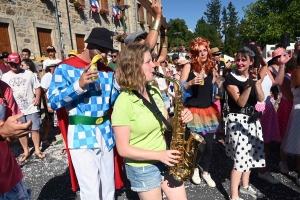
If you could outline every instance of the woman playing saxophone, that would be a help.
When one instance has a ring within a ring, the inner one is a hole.
[[[114,110],[112,116],[112,124],[115,135],[117,148],[120,155],[125,158],[125,165],[127,177],[130,181],[132,190],[137,192],[141,199],[162,199],[161,189],[165,193],[168,199],[187,199],[183,182],[176,181],[168,172],[167,166],[173,166],[178,160],[180,152],[176,150],[167,150],[167,146],[164,137],[164,125],[160,118],[154,114],[144,105],[142,100],[136,96],[134,92],[136,91],[151,103],[156,105],[163,114],[165,118],[168,118],[166,109],[163,102],[159,89],[148,84],[155,78],[153,74],[155,66],[151,59],[150,49],[147,44],[133,44],[125,47],[120,54],[118,62],[117,82],[123,88],[123,92],[119,96],[115,103]],[[184,109],[181,114],[182,121],[186,123],[192,120],[191,112],[187,109]]]

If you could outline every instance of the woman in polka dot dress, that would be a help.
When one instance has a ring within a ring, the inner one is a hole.
[[[239,197],[238,192],[251,195],[255,198],[261,198],[262,194],[252,188],[249,184],[250,169],[264,167],[265,163],[264,144],[262,136],[262,129],[259,120],[258,120],[260,113],[255,110],[255,103],[264,101],[264,95],[261,84],[262,80],[257,72],[257,69],[262,61],[257,49],[254,45],[246,45],[239,50],[236,57],[236,70],[233,71],[225,77],[225,86],[228,94],[229,113],[225,122],[226,126],[225,130],[226,134],[226,154],[234,160],[234,164],[231,173],[231,200],[242,200]],[[239,183],[242,178],[242,184],[239,190]]]

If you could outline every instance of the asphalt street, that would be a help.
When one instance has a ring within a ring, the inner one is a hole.
[[[24,175],[24,181],[27,187],[31,188],[32,192],[32,199],[47,200],[80,200],[79,191],[72,193],[66,154],[62,156],[59,154],[63,146],[60,142],[55,142],[55,136],[60,135],[59,128],[53,128],[51,131],[50,138],[54,144],[43,151],[46,153],[46,158],[42,160],[36,158],[33,153],[30,158],[20,165]],[[296,161],[295,157],[289,157],[288,163],[291,172],[287,175],[280,174],[278,165],[279,161],[279,144],[273,144],[271,151],[270,161],[268,164],[268,169],[280,182],[280,184],[274,185],[268,183],[258,178],[257,173],[257,169],[254,169],[251,174],[250,181],[251,185],[265,195],[264,199],[273,200],[293,200],[300,199],[300,187],[295,184],[297,174],[296,172]],[[220,143],[215,142],[213,149],[213,157],[210,172],[212,177],[216,183],[216,188],[210,188],[203,182],[199,185],[195,185],[188,181],[185,182],[187,194],[189,200],[217,200],[229,199],[228,197],[230,184],[230,173],[233,163],[225,154],[224,146]],[[121,190],[116,191],[116,200],[124,200],[128,199],[133,200],[137,200],[138,198],[136,193],[132,192],[128,181],[126,181],[125,187]],[[22,149],[19,143],[11,144],[11,148],[16,158],[22,153]],[[253,199],[251,196],[243,195],[241,193],[240,197],[247,200]]]

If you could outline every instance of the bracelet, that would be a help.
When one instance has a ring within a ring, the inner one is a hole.
[[[285,65],[281,65],[281,66],[278,67],[280,68],[285,68]]]
[[[161,25],[161,21],[159,20],[154,20],[154,21],[151,26],[151,30],[157,30],[155,31],[159,32]]]
[[[168,38],[166,35],[164,39],[163,38],[162,48],[168,48]]]

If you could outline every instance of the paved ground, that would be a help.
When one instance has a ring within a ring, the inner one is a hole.
[[[65,199],[72,200],[80,200],[79,192],[75,193],[71,192],[71,185],[69,179],[69,174],[66,156],[59,155],[60,150],[63,148],[62,144],[56,144],[44,150],[47,155],[45,159],[42,160],[35,158],[33,154],[21,167],[23,171],[26,186],[32,189],[32,199],[49,200],[61,200]],[[225,155],[224,148],[221,144],[215,142],[213,152],[213,158],[211,168],[211,175],[217,184],[217,188],[209,188],[206,184],[202,183],[197,186],[192,184],[188,181],[185,183],[188,197],[189,200],[203,200],[228,199],[229,188],[230,182],[229,183],[230,172],[232,165],[232,161]],[[295,183],[296,171],[295,173],[296,166],[295,165],[296,161],[294,157],[289,157],[289,167],[292,172],[288,175],[283,175],[279,173],[278,165],[279,161],[279,145],[274,144],[272,150],[271,161],[269,165],[269,168],[272,173],[281,183],[277,185],[273,185],[261,180],[257,176],[257,170],[253,170],[250,179],[251,184],[265,195],[264,199],[275,200],[293,200],[300,199],[300,188]],[[128,180],[124,189],[116,192],[116,200],[123,200],[127,199],[134,200],[138,200],[137,195],[130,190]],[[16,158],[22,153],[22,149],[18,143],[17,143],[10,146]],[[52,141],[55,141],[55,136],[59,135],[59,128],[54,128],[51,132],[50,136]],[[253,199],[251,196],[239,195],[245,199]]]

